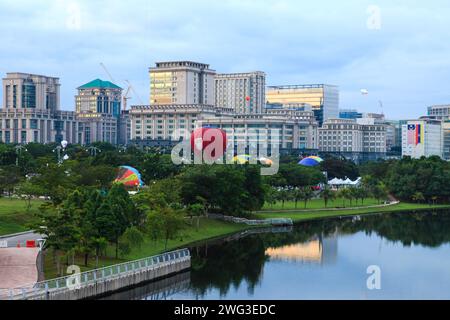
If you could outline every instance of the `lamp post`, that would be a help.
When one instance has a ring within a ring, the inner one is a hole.
[[[101,153],[102,151],[102,150],[96,147],[92,146],[87,149],[88,153],[89,152],[92,157],[96,157],[97,155],[97,153]]]
[[[55,152],[56,150],[58,159],[58,164],[62,164],[63,161],[69,159],[69,157],[67,154],[62,157],[61,156],[61,151],[65,152],[66,147],[68,146],[68,142],[65,140],[64,139],[61,143],[61,145],[59,145],[52,151]]]
[[[19,145],[15,147],[16,157],[16,166],[19,166],[19,157],[22,152],[23,151],[27,151],[27,150],[24,146],[20,145]]]

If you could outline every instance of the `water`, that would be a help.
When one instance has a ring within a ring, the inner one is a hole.
[[[108,299],[302,299],[450,299],[450,212],[430,213],[405,213],[376,215],[353,218],[331,219],[303,223],[291,229],[259,230],[257,234],[247,234],[220,241],[204,243],[192,248],[192,271],[138,288],[112,295]],[[369,290],[367,286],[367,268],[374,265],[381,269],[381,290]]]

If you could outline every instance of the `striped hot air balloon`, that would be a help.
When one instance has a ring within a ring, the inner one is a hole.
[[[119,169],[118,175],[115,181],[115,183],[124,185],[125,187],[130,188],[134,188],[141,187],[144,185],[142,179],[141,180],[141,175],[138,170],[132,167],[128,166],[121,166]]]

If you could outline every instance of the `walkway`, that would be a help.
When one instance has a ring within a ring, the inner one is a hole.
[[[269,213],[292,212],[296,212],[300,213],[303,212],[307,213],[314,212],[340,211],[355,210],[365,209],[378,208],[382,208],[397,205],[401,202],[398,201],[394,201],[386,204],[367,206],[359,207],[337,208],[333,208],[311,209],[280,209],[276,210],[276,209],[257,211],[254,213]]]
[[[21,287],[35,284],[38,279],[38,272],[36,264],[39,251],[39,248],[0,248],[0,288],[4,289]]]

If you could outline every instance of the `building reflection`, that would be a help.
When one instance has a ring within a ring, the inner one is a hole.
[[[265,254],[270,257],[271,260],[278,261],[309,263],[316,263],[324,265],[336,263],[338,247],[337,235],[324,237],[320,236],[307,242],[288,245],[280,247],[270,247],[266,249]]]

